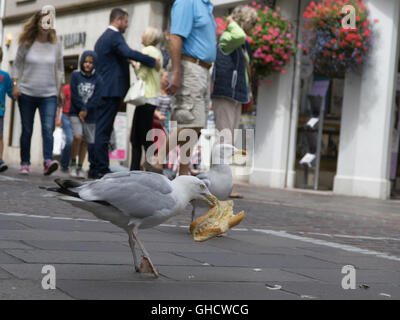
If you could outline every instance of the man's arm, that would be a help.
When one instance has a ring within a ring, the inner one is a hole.
[[[153,68],[155,68],[157,71],[160,70],[160,62],[153,58],[149,56],[143,54],[138,51],[137,51],[130,49],[121,35],[121,36],[116,39],[117,42],[115,47],[116,49],[117,54],[127,59],[129,59],[137,61],[148,67]]]
[[[181,37],[172,33],[170,36],[170,53],[172,65],[172,77],[170,82],[166,90],[169,95],[175,95],[181,87],[181,76],[182,78],[181,61],[183,41]]]

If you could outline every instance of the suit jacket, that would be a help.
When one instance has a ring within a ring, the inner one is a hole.
[[[97,70],[101,76],[104,84],[103,97],[125,97],[126,94],[130,86],[129,65],[128,59],[138,61],[144,65],[150,67],[154,67],[156,60],[135,50],[130,49],[121,33],[108,28],[97,41],[95,47],[95,51],[98,55]]]

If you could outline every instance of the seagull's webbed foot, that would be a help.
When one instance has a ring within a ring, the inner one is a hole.
[[[139,272],[142,273],[153,273],[156,278],[160,277],[156,269],[152,263],[149,257],[144,256],[140,265]]]
[[[133,238],[138,244],[143,254],[143,259],[139,268],[138,272],[143,273],[153,273],[156,278],[160,277],[156,269],[151,261],[150,257],[147,251],[139,239],[137,235],[137,229],[136,227],[132,230],[132,234]]]

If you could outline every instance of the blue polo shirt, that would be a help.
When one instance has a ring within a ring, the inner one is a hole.
[[[7,93],[11,99],[12,97],[12,87],[13,89],[12,81],[9,74],[6,72],[0,70],[0,117],[4,117],[5,109],[5,103],[6,95]]]
[[[182,53],[207,62],[214,62],[216,58],[216,25],[213,14],[213,4],[208,0],[176,0],[173,6],[171,14],[171,29],[169,33],[183,37],[183,48]]]

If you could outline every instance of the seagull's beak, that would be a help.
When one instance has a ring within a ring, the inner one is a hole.
[[[216,206],[218,202],[218,198],[217,198],[210,193],[201,193],[202,197],[203,195],[203,200],[212,208]]]
[[[233,150],[232,159],[234,159],[234,157],[238,155],[241,156],[246,156],[247,154],[246,150],[241,150],[236,148]]]

